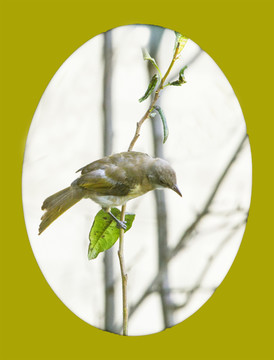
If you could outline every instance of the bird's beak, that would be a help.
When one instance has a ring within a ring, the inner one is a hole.
[[[172,187],[172,191],[173,189],[178,195],[182,197],[182,195],[177,185],[176,184]]]

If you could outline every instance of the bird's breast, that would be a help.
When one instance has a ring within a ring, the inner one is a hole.
[[[91,194],[93,195],[88,196],[94,201],[104,208],[110,208],[115,206],[119,206],[123,205],[128,201],[132,199],[137,196],[128,195],[124,196],[104,195]]]
[[[91,191],[87,197],[91,198],[94,201],[99,204],[104,208],[110,208],[114,206],[119,206],[123,205],[129,201],[130,200],[142,195],[151,190],[152,190],[151,186],[148,185],[150,184],[140,184],[136,185],[131,189],[127,195],[101,195],[97,193]]]
[[[129,194],[132,198],[140,196],[151,190],[152,190],[152,186],[148,182],[144,182],[141,184],[137,184],[130,190]]]

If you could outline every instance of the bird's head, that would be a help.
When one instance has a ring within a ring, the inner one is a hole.
[[[149,171],[148,177],[150,182],[155,189],[160,188],[169,188],[176,192],[178,195],[182,196],[182,195],[177,185],[176,173],[175,172],[171,167],[168,162],[162,159],[158,158],[156,158],[151,165]]]

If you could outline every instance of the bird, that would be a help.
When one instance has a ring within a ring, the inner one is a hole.
[[[126,229],[126,222],[118,219],[111,213],[111,207],[123,205],[130,200],[140,196],[152,190],[168,188],[174,190],[178,195],[182,196],[177,184],[175,172],[167,161],[160,158],[154,158],[143,152],[128,151],[106,156],[83,167],[76,171],[76,173],[80,172],[80,176],[72,182],[70,186],[50,196],[44,200],[41,209],[45,211],[41,218],[41,222],[39,228],[39,235],[54,221],[62,214],[83,198],[88,198],[99,204],[103,210],[111,216],[116,223],[118,228]]]

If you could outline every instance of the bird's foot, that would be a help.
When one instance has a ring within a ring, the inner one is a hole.
[[[118,219],[109,211],[108,213],[113,219],[116,223],[117,228],[121,229],[121,228],[125,230],[127,229],[126,221],[122,221]]]
[[[121,221],[117,219],[116,222],[116,224],[117,228],[121,229],[121,228],[125,230],[127,229],[126,221]]]

